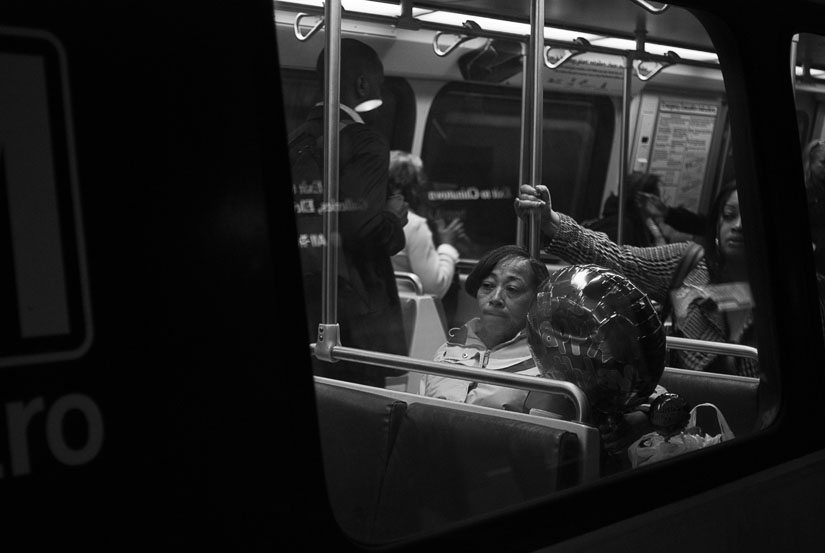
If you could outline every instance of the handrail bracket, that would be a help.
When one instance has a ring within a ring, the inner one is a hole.
[[[572,58],[584,53],[586,51],[566,49],[564,50],[565,54],[553,63],[549,55],[553,48],[550,46],[545,46],[544,51],[544,64],[551,69],[556,69]],[[577,37],[573,42],[582,46],[589,47],[591,43],[582,37]]]
[[[333,350],[337,347],[342,345],[340,339],[340,328],[338,324],[325,324],[321,323],[318,327],[317,343],[311,345],[311,350],[318,359],[328,362],[335,362],[339,361],[333,356]]]
[[[324,17],[316,15],[304,13],[298,13],[295,17],[293,27],[296,39],[302,42],[306,41],[319,31],[325,24]],[[320,19],[305,33],[302,32],[301,27],[301,21],[308,17],[316,17]]]
[[[445,57],[457,48],[461,44],[478,37],[471,35],[462,35],[457,33],[440,31],[433,37],[433,49],[435,54],[440,57]],[[459,38],[450,45],[443,49],[439,44],[439,39],[444,35],[449,35],[457,37]],[[474,31],[480,31],[482,27],[472,20],[468,20],[462,23],[462,26],[466,29]]]
[[[662,70],[665,68],[680,62],[680,58],[674,51],[668,51],[666,55],[671,61],[662,62],[653,60],[639,60],[635,65],[635,72],[637,77],[642,81],[648,81]],[[642,68],[643,64],[647,61],[652,61],[656,65],[650,70],[645,72]]]

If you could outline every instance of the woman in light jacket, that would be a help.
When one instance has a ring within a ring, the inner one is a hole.
[[[460,255],[455,245],[464,237],[463,223],[456,219],[447,224],[439,220],[432,220],[430,211],[427,207],[426,195],[427,183],[422,160],[414,154],[399,150],[392,150],[390,156],[388,187],[391,195],[402,195],[408,206],[407,222],[404,227],[405,247],[392,257],[394,270],[415,273],[421,280],[424,292],[443,299],[454,282],[455,267]],[[434,224],[435,236],[431,228]]]
[[[434,358],[436,362],[451,363],[473,368],[482,368],[534,376],[540,376],[527,343],[526,317],[539,285],[550,275],[545,264],[531,257],[526,249],[512,244],[492,250],[482,257],[467,278],[465,285],[466,292],[477,298],[480,316],[472,319],[459,328],[452,328],[447,342],[438,348]],[[425,378],[425,395],[513,411],[526,412],[527,391],[490,384],[431,375]]]

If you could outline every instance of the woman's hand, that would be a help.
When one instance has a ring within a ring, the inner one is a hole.
[[[643,213],[652,218],[659,224],[661,224],[667,216],[669,208],[661,199],[661,198],[653,194],[642,192],[637,192],[634,199],[637,206],[641,209]]]
[[[449,244],[455,247],[460,241],[466,239],[466,234],[464,230],[463,222],[459,219],[453,219],[448,225],[442,218],[435,221],[440,242],[443,243]]]
[[[525,221],[529,221],[531,213],[540,213],[540,225],[543,231],[552,241],[560,224],[560,219],[559,214],[552,209],[550,194],[548,188],[542,185],[532,186],[525,184],[520,186],[519,193],[515,201],[515,210],[518,217]]]

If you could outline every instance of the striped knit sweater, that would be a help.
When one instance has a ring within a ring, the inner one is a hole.
[[[686,242],[643,248],[631,246],[620,246],[609,240],[605,234],[584,228],[568,215],[560,214],[561,223],[553,241],[547,246],[546,251],[572,264],[596,264],[623,274],[652,299],[661,302],[665,300],[672,276],[687,246]],[[708,341],[735,343],[754,346],[756,339],[752,315],[746,324],[741,336],[727,336],[725,320],[722,313],[704,307],[701,303],[693,302],[688,307],[686,316],[679,321],[679,333],[684,337]],[[725,359],[710,353],[678,350],[668,364],[686,369],[716,372],[732,372],[725,364]],[[707,285],[711,280],[704,258],[685,278],[685,283],[700,286]],[[758,362],[752,359],[735,358],[735,374],[754,377],[759,376]]]

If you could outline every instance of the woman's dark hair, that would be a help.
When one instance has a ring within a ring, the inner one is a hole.
[[[505,245],[492,250],[486,253],[479,261],[467,277],[465,284],[465,289],[472,297],[476,297],[477,293],[482,281],[489,276],[499,262],[506,259],[524,259],[528,261],[532,270],[537,286],[549,277],[549,271],[544,263],[530,256],[529,252],[525,248],[515,245]]]
[[[711,282],[716,281],[722,268],[723,261],[720,257],[716,244],[719,222],[720,217],[725,204],[732,194],[737,191],[736,181],[732,180],[723,185],[716,197],[710,209],[707,219],[707,225],[704,238],[705,257],[709,272]]]
[[[392,192],[398,191],[403,195],[411,210],[417,214],[426,217],[430,216],[426,194],[428,187],[428,182],[426,174],[423,168],[423,162],[419,157],[412,153],[400,150],[391,150],[388,177],[388,189]]]

